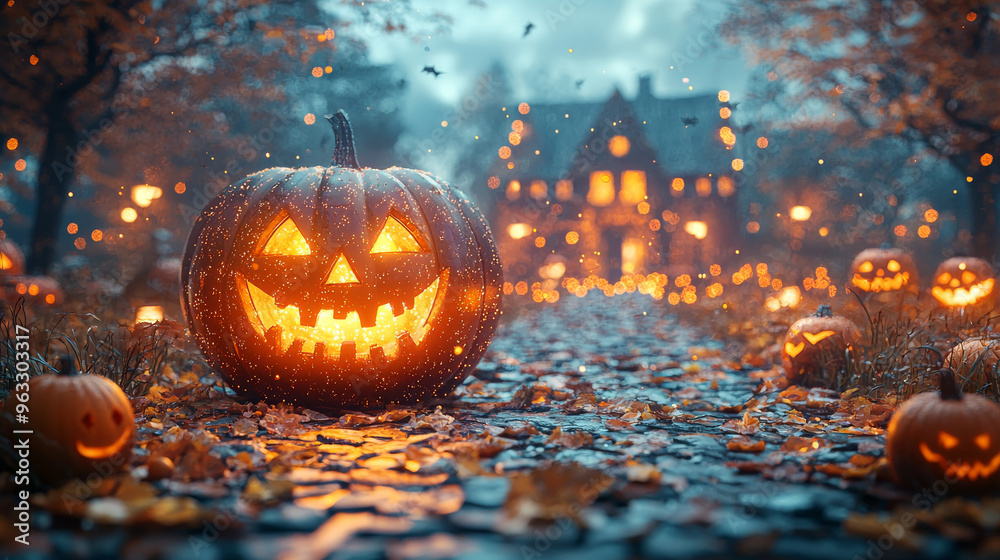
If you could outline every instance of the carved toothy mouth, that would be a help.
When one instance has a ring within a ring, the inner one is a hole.
[[[357,360],[385,361],[394,360],[421,343],[427,332],[430,319],[441,305],[439,295],[447,286],[447,268],[407,305],[385,304],[378,306],[374,322],[371,326],[363,326],[358,311],[335,311],[331,309],[319,310],[314,327],[301,324],[299,308],[295,305],[277,306],[274,296],[269,295],[247,279],[238,279],[243,305],[251,322],[272,349],[278,354],[287,355],[301,354],[312,355],[315,360],[338,360],[344,363],[351,363]]]
[[[77,452],[82,456],[89,459],[102,459],[110,457],[119,452],[127,443],[131,437],[131,430],[125,430],[112,444],[105,446],[88,446],[79,441],[76,443]]]
[[[950,306],[966,306],[976,303],[991,293],[994,286],[995,280],[990,278],[969,287],[968,288],[962,287],[953,288],[936,286],[932,287],[932,294],[940,303]]]
[[[946,459],[945,457],[930,450],[926,443],[921,442],[919,448],[925,460],[932,464],[936,464],[942,468],[945,472],[946,477],[956,478],[963,480],[975,481],[980,478],[985,479],[996,473],[1000,466],[1000,453],[994,456],[988,464],[980,461],[976,461],[969,463],[962,462],[954,463]]]
[[[855,286],[866,292],[878,292],[899,290],[908,284],[910,276],[909,272],[900,272],[891,277],[879,276],[869,279],[863,277],[859,274],[854,275],[852,282]]]

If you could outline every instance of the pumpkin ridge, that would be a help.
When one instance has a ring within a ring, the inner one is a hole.
[[[423,180],[426,185],[432,187],[432,194],[445,198],[450,206],[454,207],[454,212],[461,216],[466,225],[473,234],[473,241],[476,252],[482,261],[480,274],[476,276],[477,285],[485,285],[487,262],[482,259],[482,249],[479,237],[471,226],[460,205],[456,204],[450,189],[445,189],[438,180],[428,173],[421,170],[401,170],[410,173],[414,173]],[[438,389],[449,385],[456,375],[465,368],[467,357],[472,352],[465,352],[459,360],[452,360],[448,365],[447,375],[436,384]],[[470,329],[473,336],[466,339],[465,345],[470,348],[475,346],[482,331],[483,317],[482,308],[475,322],[474,328]],[[395,174],[389,173],[413,199],[425,220],[430,219],[419,198],[413,194],[409,186],[405,185]],[[435,257],[438,261],[438,267],[440,268],[440,259],[435,250]],[[480,298],[480,308],[486,301]]]
[[[466,214],[466,204],[470,205],[470,212],[474,208],[463,191],[447,183],[443,184],[434,175],[422,170],[415,171],[443,191],[442,195],[446,194],[472,232],[482,263],[482,274],[483,286],[489,286],[489,264],[492,256],[499,260],[499,256],[494,245],[488,243],[490,237],[485,244],[479,230],[473,223],[473,218]],[[479,300],[480,310],[477,326],[488,323],[492,308],[487,305],[487,294],[484,288]],[[472,348],[486,342],[492,337],[492,330],[477,327],[476,334],[471,343]],[[468,357],[475,353],[467,351],[455,371],[460,371],[467,366]],[[454,373],[442,381],[439,386],[444,387],[455,377]],[[486,236],[492,235],[487,224],[483,223]],[[499,283],[502,283],[502,272],[498,268]],[[482,337],[483,335],[487,337],[485,341]]]

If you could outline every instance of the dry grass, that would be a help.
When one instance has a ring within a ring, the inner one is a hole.
[[[143,396],[160,377],[164,366],[175,352],[183,352],[173,347],[179,333],[173,324],[162,324],[133,326],[124,323],[109,324],[92,314],[63,313],[29,318],[22,300],[12,305],[0,309],[0,333],[4,338],[0,345],[0,365],[3,369],[0,379],[0,386],[6,393],[13,389],[16,359],[14,334],[16,324],[29,329],[29,358],[33,374],[54,372],[60,356],[68,355],[75,359],[81,372],[102,375],[114,381],[131,397]]]

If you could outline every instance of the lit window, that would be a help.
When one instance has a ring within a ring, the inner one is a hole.
[[[712,190],[711,181],[706,177],[701,177],[696,180],[695,187],[696,192],[698,196],[703,197],[707,197],[711,195]]]
[[[567,200],[571,198],[573,194],[573,185],[571,180],[560,180],[556,182],[555,191],[555,195],[558,200]]]
[[[509,182],[506,191],[506,196],[509,200],[513,200],[517,199],[520,195],[521,186],[519,181],[514,180]]]
[[[521,239],[530,235],[533,233],[533,228],[529,224],[523,223],[515,223],[508,226],[507,231],[509,236],[513,239]]]
[[[812,211],[810,207],[801,205],[791,207],[789,214],[790,218],[794,221],[807,221],[811,217]]]
[[[609,205],[614,201],[615,195],[615,189],[612,175],[610,171],[593,171],[590,176],[590,188],[587,195],[587,202],[594,206],[604,207]]]
[[[635,205],[643,201],[646,196],[646,175],[644,171],[638,170],[627,170],[622,173],[622,188],[619,196],[622,203],[626,205]]]
[[[616,157],[623,157],[629,153],[630,149],[630,142],[627,137],[620,135],[616,135],[609,140],[608,144],[608,148],[611,154]]]
[[[706,238],[708,230],[706,222],[701,221],[690,221],[685,223],[684,230],[689,234],[700,240]]]
[[[535,199],[542,200],[546,198],[548,193],[547,188],[547,183],[543,180],[535,180],[531,182],[529,189],[529,195]]]
[[[621,250],[621,270],[623,274],[634,274],[643,266],[645,255],[645,245],[641,239],[636,239],[632,238],[623,240]]]
[[[735,192],[735,185],[731,177],[723,176],[717,180],[717,191],[720,196],[725,197],[732,196]]]

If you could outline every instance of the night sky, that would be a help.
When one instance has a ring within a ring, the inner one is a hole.
[[[400,103],[407,132],[400,140],[401,145],[429,135],[472,88],[475,79],[497,62],[506,69],[514,101],[542,102],[563,101],[604,101],[617,86],[628,99],[636,94],[639,74],[652,74],[654,94],[665,97],[712,93],[725,88],[740,100],[749,74],[739,51],[720,42],[710,30],[719,22],[722,10],[719,2],[632,0],[601,2],[594,0],[515,0],[485,3],[485,8],[458,1],[444,3],[427,0],[414,0],[413,5],[425,14],[440,10],[452,18],[441,34],[432,30],[415,39],[414,33],[380,34],[369,42],[369,57],[373,63],[392,65],[396,73],[409,84]],[[426,160],[427,169],[447,174],[454,163],[447,153]],[[421,71],[427,64],[445,73],[436,78]],[[365,26],[355,26],[345,32],[367,36]],[[528,21],[535,25],[528,36],[521,38]],[[336,13],[339,3],[329,1],[324,7]],[[575,82],[585,80],[577,90]]]

